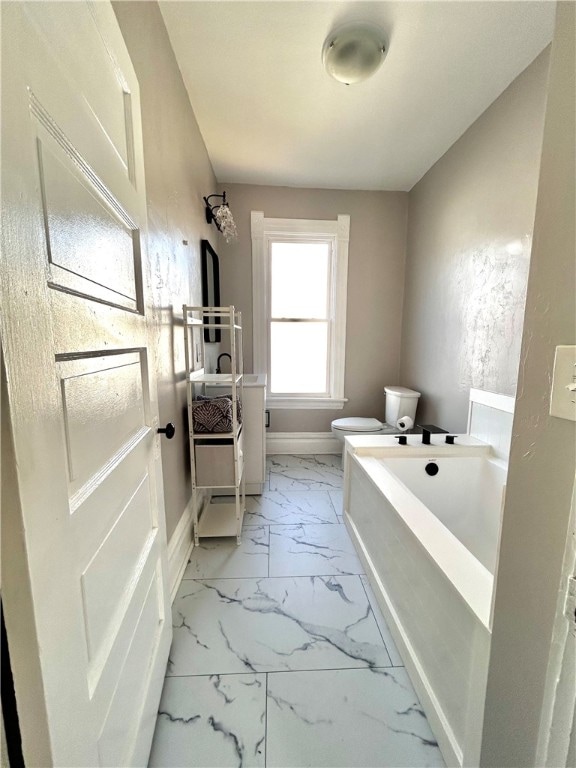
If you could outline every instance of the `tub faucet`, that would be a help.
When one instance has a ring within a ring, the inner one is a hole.
[[[448,434],[447,431],[432,424],[428,424],[424,425],[418,425],[422,430],[422,444],[427,445],[431,445],[431,434]]]
[[[218,356],[217,361],[216,369],[215,373],[220,375],[221,371],[220,366],[220,361],[222,357],[226,357],[229,358],[231,364],[231,355],[227,353],[223,353]]]

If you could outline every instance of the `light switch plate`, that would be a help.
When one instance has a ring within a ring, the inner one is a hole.
[[[576,421],[576,346],[572,345],[556,346],[550,406],[550,416]]]

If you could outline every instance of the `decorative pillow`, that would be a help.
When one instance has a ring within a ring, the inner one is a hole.
[[[231,395],[224,395],[220,397],[211,398],[200,395],[192,402],[192,411],[193,431],[196,433],[227,433],[232,431],[232,418],[233,412]],[[239,400],[237,400],[237,411],[238,423],[241,423],[241,405]]]
[[[225,394],[218,396],[214,397],[210,397],[202,395],[197,395],[195,400],[202,401],[210,401],[217,400],[222,398],[226,398],[232,402],[232,394]],[[242,423],[242,401],[237,397],[237,412],[238,424]]]

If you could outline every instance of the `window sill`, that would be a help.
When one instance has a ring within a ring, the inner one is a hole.
[[[293,409],[297,410],[312,409],[318,409],[341,410],[348,401],[347,398],[307,397],[280,397],[268,396],[266,400],[266,408],[271,410],[278,409]]]

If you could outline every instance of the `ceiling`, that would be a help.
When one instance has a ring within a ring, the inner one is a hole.
[[[160,2],[161,11],[218,181],[305,187],[377,190],[409,190],[552,39],[555,8],[554,2],[467,2],[308,2],[304,0],[255,2],[215,0],[209,1]],[[321,48],[331,29],[348,20],[371,20],[384,30],[389,52],[380,70],[366,82],[347,86],[328,77],[321,64]]]

